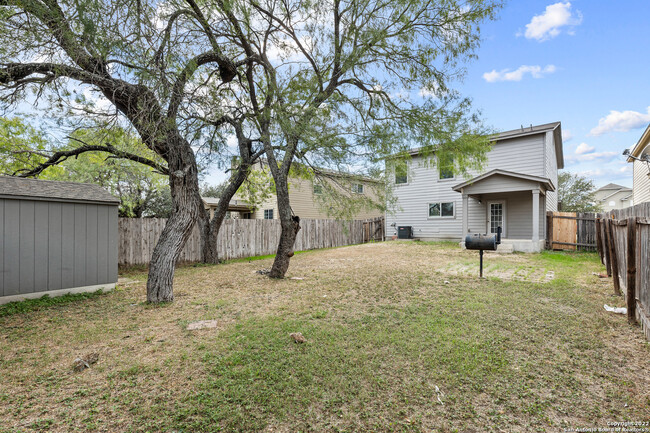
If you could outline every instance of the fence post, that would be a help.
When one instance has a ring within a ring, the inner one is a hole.
[[[635,288],[636,278],[636,261],[635,257],[636,241],[636,217],[631,217],[627,219],[627,284],[627,310],[628,322],[632,324],[636,324],[636,292]]]
[[[600,219],[597,215],[595,218],[596,240],[597,251],[602,264],[604,264],[602,242],[601,231],[601,227],[600,229],[601,221]]]
[[[609,258],[608,262],[611,263],[610,267],[611,271],[611,275],[613,279],[614,289],[615,294],[620,296],[622,293],[620,289],[619,271],[618,262],[616,251],[616,239],[614,235],[615,230],[611,220],[607,218],[606,223],[606,231],[610,241],[608,246],[609,254]]]
[[[547,230],[546,249],[548,250],[552,250],[553,230],[553,212],[551,211],[547,211]]]

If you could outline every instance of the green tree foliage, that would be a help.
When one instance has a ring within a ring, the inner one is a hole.
[[[585,177],[565,171],[559,173],[558,178],[558,200],[561,206],[560,210],[570,212],[598,212],[602,211],[601,207],[595,203],[594,193],[596,189],[593,181]]]
[[[0,174],[5,175],[13,175],[26,168],[33,168],[43,163],[48,158],[49,143],[44,137],[42,133],[29,124],[26,120],[19,117],[0,117]]]
[[[86,152],[70,158],[59,164],[57,173],[46,177],[50,179],[99,184],[121,200],[119,214],[123,217],[169,217],[171,210],[171,197],[167,177],[150,167],[128,159],[120,158],[111,153],[101,152]],[[117,150],[128,149],[131,153],[163,163],[159,157],[149,149],[136,137],[121,129],[101,130],[80,130],[71,135],[68,145],[61,150],[73,149],[81,144],[88,145],[108,143]],[[49,168],[43,172],[48,175]]]

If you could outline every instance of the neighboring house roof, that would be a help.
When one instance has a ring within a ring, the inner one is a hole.
[[[626,162],[633,162],[634,160],[632,157],[640,158],[643,152],[650,143],[650,123],[642,135],[639,140],[631,150]]]
[[[612,190],[630,189],[632,189],[621,185],[620,185],[612,183],[611,183],[602,187],[595,191]]]
[[[602,203],[617,194],[629,192],[632,193],[633,189],[617,184],[611,183],[602,187],[595,191],[595,193],[603,192],[608,194],[599,199]],[[626,200],[627,196],[626,198],[621,198],[621,200]]]
[[[119,204],[120,200],[108,192],[103,188],[94,184],[43,180],[6,176],[0,176],[0,198],[24,199],[29,200],[49,200],[60,201],[104,203]]]
[[[233,199],[229,202],[228,211],[242,211],[249,212],[253,207],[247,201],[239,199]],[[212,197],[201,197],[204,204],[210,207],[216,207],[221,199]]]
[[[549,191],[555,191],[555,187],[550,179],[543,177],[536,176],[519,173],[498,169],[494,169],[460,184],[453,186],[452,190],[459,192],[462,189],[469,186],[474,185],[482,181],[492,177],[498,175],[540,183]]]
[[[493,136],[491,140],[496,141],[543,133],[552,131],[554,135],[554,139],[556,154],[556,160],[558,169],[564,169],[563,146],[561,128],[561,123],[560,121],[540,125],[524,127],[517,129],[501,132]],[[419,154],[422,148],[417,148],[408,152],[410,156],[415,156]]]

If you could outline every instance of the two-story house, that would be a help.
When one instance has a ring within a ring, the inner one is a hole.
[[[496,135],[483,172],[474,172],[469,179],[458,178],[443,164],[431,164],[424,160],[417,150],[413,150],[406,170],[390,170],[389,179],[395,184],[393,188],[396,204],[386,215],[387,238],[397,236],[399,226],[410,226],[412,237],[427,240],[453,240],[462,241],[467,233],[496,233],[498,227],[502,227],[502,250],[535,252],[543,249],[546,236],[545,216],[547,211],[557,211],[557,173],[564,165],[560,122],[509,130]]]
[[[628,155],[627,162],[633,163],[633,200],[634,204],[639,204],[645,202],[650,202],[650,125],[648,125],[638,142],[631,150]]]

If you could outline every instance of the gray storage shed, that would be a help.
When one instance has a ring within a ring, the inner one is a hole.
[[[30,298],[36,298],[47,294],[51,296],[89,291],[114,289],[118,276],[118,210],[119,200],[97,185],[67,182],[49,181],[0,176],[0,304]]]

